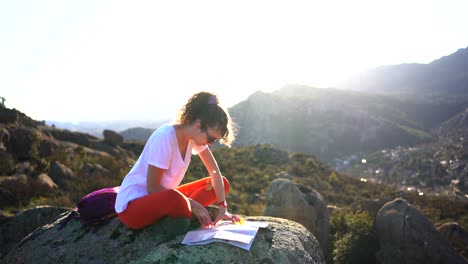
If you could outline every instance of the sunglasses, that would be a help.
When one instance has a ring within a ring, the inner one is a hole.
[[[216,138],[209,135],[206,129],[205,132],[207,136],[207,143],[216,143],[216,142],[220,140]]]

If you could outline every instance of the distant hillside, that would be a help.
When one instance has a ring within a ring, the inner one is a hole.
[[[94,121],[72,122],[46,121],[46,124],[52,126],[63,129],[67,129],[73,131],[78,131],[90,134],[99,138],[103,138],[103,130],[108,129],[115,131],[121,131],[132,128],[136,127],[153,128],[157,128],[163,124],[169,122],[168,120],[161,120],[157,121],[151,120],[117,120],[115,121]],[[134,139],[137,140],[147,140],[142,138],[140,139]]]
[[[436,60],[428,64],[406,64],[383,66],[362,73],[337,87],[341,89],[348,89],[378,93],[405,94],[415,94],[422,98],[429,98],[432,100],[444,99],[457,100],[460,96],[464,98],[468,98],[468,48],[460,49],[454,53]]]
[[[439,134],[445,137],[457,140],[464,139],[462,140],[468,141],[468,108],[466,108],[466,109],[445,122],[441,125],[439,132]]]
[[[120,133],[124,138],[126,140],[130,140],[146,142],[147,140],[151,135],[154,131],[155,129],[139,127],[135,127],[137,128],[130,128],[120,132]]]
[[[428,131],[439,126],[443,122],[463,110],[466,103],[451,104],[447,103],[416,102],[391,96],[374,95],[360,92],[329,89],[320,89],[302,86],[287,86],[282,89],[273,93],[258,92],[252,95],[246,100],[234,106],[229,110],[234,120],[239,126],[239,134],[234,144],[239,146],[253,144],[271,144],[290,151],[308,153],[316,155],[322,159],[330,161],[337,158],[356,153],[369,153],[380,149],[395,147],[401,145],[413,145],[432,140],[432,136]]]
[[[37,122],[17,110],[0,107],[0,211],[46,204],[73,207],[82,196],[92,191],[105,186],[116,186],[120,184],[129,167],[134,164],[136,157],[133,151],[124,149],[127,145],[135,150],[136,146],[126,144],[117,138],[112,136],[117,134],[112,132],[102,140],[87,133],[75,132],[46,125],[44,122]]]
[[[350,157],[344,162],[335,168],[348,174],[359,178],[363,177],[370,180],[392,185],[396,186],[402,189],[414,189],[424,193],[433,193],[451,195],[456,195],[465,200],[468,191],[468,107],[466,109],[448,120],[442,123],[436,131],[436,137],[433,141],[411,147],[399,146],[395,148],[383,149],[367,155],[363,155],[359,157]],[[366,159],[365,163],[361,162],[361,159]]]

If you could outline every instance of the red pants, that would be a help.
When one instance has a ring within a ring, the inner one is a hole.
[[[214,190],[212,186],[210,176],[187,184],[182,185],[175,189],[167,190],[147,195],[136,199],[130,202],[124,212],[118,214],[119,219],[126,225],[131,228],[140,229],[155,223],[165,216],[176,218],[191,218],[192,214],[190,204],[188,198],[195,200],[205,207],[216,202],[217,200]],[[223,176],[225,194],[227,193],[230,187],[228,180]]]

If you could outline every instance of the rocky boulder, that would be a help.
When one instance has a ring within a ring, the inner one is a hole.
[[[92,141],[94,141],[98,140],[98,138],[89,134],[80,132],[72,131],[65,129],[64,130],[51,127],[43,127],[40,129],[44,132],[47,132],[54,138],[58,140],[63,141],[72,142],[76,144],[81,145],[88,147],[90,146]]]
[[[86,163],[81,169],[78,173],[79,178],[94,178],[102,176],[110,177],[112,174],[109,170],[105,168],[101,165],[100,164],[96,164]]]
[[[28,203],[30,198],[37,196],[45,197],[57,194],[58,186],[54,183],[50,177],[45,174],[41,174],[35,177],[32,177],[25,174],[16,174],[12,176],[0,176],[0,207],[4,208],[20,206]]]
[[[17,175],[0,177],[0,206],[3,207],[10,206],[13,204],[17,205],[22,197],[26,197],[32,192],[30,184],[30,181],[28,176],[24,174],[19,174]]]
[[[32,233],[22,241],[0,262],[5,263],[145,263],[325,263],[323,255],[318,242],[311,233],[302,226],[294,222],[282,219],[267,217],[249,217],[245,220],[258,221],[266,221],[270,223],[268,227],[260,229],[249,251],[223,243],[213,243],[201,246],[189,246],[180,244],[186,232],[191,227],[189,219],[165,219],[154,225],[141,230],[133,230],[126,227],[116,217],[94,232],[84,228],[77,219],[72,219],[60,230],[61,225],[67,220],[67,215],[65,214],[54,223],[44,226]]]
[[[34,187],[36,193],[48,193],[58,189],[58,187],[52,179],[46,174],[41,174],[37,176],[33,183]]]
[[[57,140],[49,138],[42,140],[40,143],[38,151],[40,156],[43,157],[51,155],[60,149],[60,145]]]
[[[468,262],[452,248],[448,242],[435,228],[430,221],[417,210],[402,199],[398,198],[384,205],[378,212],[376,222],[376,227],[380,243],[380,248],[377,257],[382,264],[420,263],[448,263],[455,264]]]
[[[103,131],[104,141],[105,141],[113,146],[117,146],[122,144],[124,140],[123,136],[116,132],[111,130],[105,130]]]
[[[71,209],[66,208],[45,206],[41,206],[23,211],[15,216],[6,218],[0,225],[0,257],[3,256],[25,237],[37,228],[55,221],[59,215]]]
[[[41,133],[37,130],[33,128],[27,127],[17,127],[19,128],[14,128],[10,130],[10,136],[11,134],[10,140],[11,150],[6,149],[18,160],[30,160],[38,157],[38,150],[42,137]]]
[[[468,258],[468,232],[461,226],[457,223],[453,222],[448,222],[450,223],[445,223],[439,226],[437,226],[437,229],[449,242],[458,252],[466,258]]]
[[[50,169],[48,174],[53,181],[60,187],[65,187],[65,181],[76,177],[75,173],[69,168],[57,161],[53,161],[52,163],[51,161]]]
[[[266,208],[263,215],[267,216],[280,217],[295,221],[301,224],[313,233],[320,243],[324,252],[328,255],[329,241],[329,213],[327,207],[327,203],[321,194],[309,187],[292,183],[292,182],[286,179],[277,179],[272,182],[266,194]]]

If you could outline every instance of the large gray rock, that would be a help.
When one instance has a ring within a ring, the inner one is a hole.
[[[41,206],[26,210],[15,216],[4,219],[0,226],[0,257],[3,256],[25,237],[37,228],[55,221],[59,215],[71,209],[61,207]]]
[[[380,243],[380,249],[377,255],[380,262],[384,264],[424,263],[448,263],[455,264],[468,262],[461,256],[450,246],[448,242],[435,228],[430,221],[417,210],[402,199],[398,198],[384,205],[378,212],[376,222],[376,227]]]
[[[53,181],[60,187],[66,187],[65,184],[66,181],[72,179],[76,177],[75,173],[69,168],[63,164],[57,161],[52,161],[50,167],[49,172],[48,174]]]
[[[263,215],[267,216],[280,217],[295,221],[301,224],[313,233],[320,243],[324,252],[328,255],[329,241],[329,214],[326,201],[321,194],[309,187],[292,183],[288,180],[284,179],[277,179],[272,182],[266,194],[267,202],[266,208]]]
[[[46,174],[39,174],[35,180],[34,178],[33,184],[36,193],[40,193],[44,194],[52,192],[55,190],[59,189],[58,188],[57,184]]]
[[[468,233],[462,226],[455,222],[448,222],[450,223],[445,223],[437,227],[437,229],[449,242],[456,250],[466,258],[468,257]]]
[[[302,226],[294,222],[282,219],[265,217],[257,217],[245,218],[249,220],[269,221],[269,227],[259,230],[250,251],[223,243],[213,243],[201,246],[189,246],[180,244],[189,226],[189,221],[184,223],[181,219],[177,221],[171,220],[163,220],[159,223],[141,230],[131,230],[124,226],[116,217],[95,232],[84,229],[78,219],[72,219],[59,231],[60,224],[67,218],[66,213],[53,224],[46,225],[34,232],[26,238],[1,261],[1,263],[126,263],[286,263],[325,263],[323,255],[318,242],[311,233]]]

